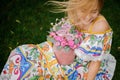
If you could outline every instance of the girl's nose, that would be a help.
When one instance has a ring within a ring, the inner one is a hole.
[[[88,14],[85,19],[86,20],[88,21],[89,20],[91,16]]]

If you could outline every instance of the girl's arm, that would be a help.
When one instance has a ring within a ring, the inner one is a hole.
[[[101,61],[91,61],[89,67],[88,71],[88,75],[87,80],[95,80],[96,74],[97,74],[100,67],[100,65]]]
[[[101,61],[91,61],[89,67],[88,76],[87,80],[95,80],[96,74],[97,74],[100,67]],[[96,21],[94,25],[92,26],[94,26],[92,30],[94,32],[101,32],[99,33],[104,32],[105,32],[110,29],[109,25],[105,19],[101,19],[97,21]]]

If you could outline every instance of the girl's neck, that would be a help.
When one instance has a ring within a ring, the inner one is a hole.
[[[80,30],[88,31],[89,27],[93,24],[94,20],[93,21],[87,24],[76,25],[76,27]]]

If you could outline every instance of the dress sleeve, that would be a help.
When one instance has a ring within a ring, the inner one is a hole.
[[[112,38],[112,34],[110,33],[107,33],[103,34],[90,34],[86,37],[84,39],[80,45],[76,50],[75,48],[75,54],[82,59],[87,61],[91,61],[92,60],[93,61],[100,60],[100,61],[104,59],[105,59],[106,55],[110,53]]]

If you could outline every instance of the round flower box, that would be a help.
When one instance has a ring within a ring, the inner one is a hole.
[[[47,36],[47,40],[53,43],[53,48],[54,52],[59,64],[63,65],[67,65],[72,63],[73,62],[75,57],[74,50],[74,49],[78,48],[82,41],[82,35],[77,29],[76,31],[76,27],[68,20],[70,19],[65,18],[61,18],[63,19],[58,20],[57,19],[55,24],[52,23],[52,25],[51,23],[52,27],[49,32],[49,35]]]
[[[56,46],[53,46],[53,50],[57,59],[58,63],[62,65],[68,65],[72,63],[73,63],[75,57],[74,50],[72,49],[68,50],[70,51],[65,51],[65,49],[63,48],[59,49],[58,50]]]

